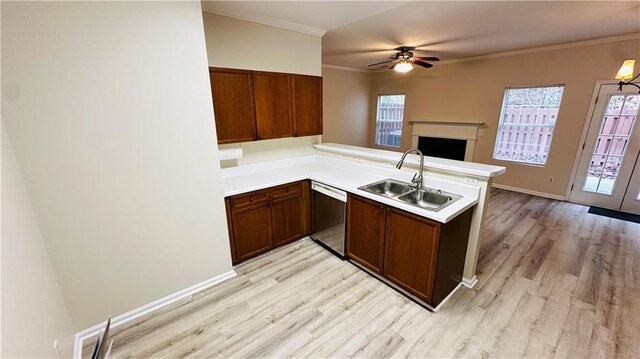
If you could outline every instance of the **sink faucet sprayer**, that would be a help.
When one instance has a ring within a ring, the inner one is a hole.
[[[422,188],[423,182],[424,155],[420,150],[416,149],[408,149],[402,156],[401,160],[397,163],[396,168],[401,169],[403,164],[406,157],[409,153],[414,152],[420,156],[420,163],[419,172],[414,175],[411,181],[417,189]]]

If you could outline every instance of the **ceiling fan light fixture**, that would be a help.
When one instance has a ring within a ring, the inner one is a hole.
[[[406,60],[404,60],[395,65],[394,70],[400,73],[404,74],[412,70],[413,68],[412,64],[408,61]]]
[[[633,78],[633,74],[634,70],[635,60],[625,60],[623,63],[616,76],[615,79],[620,80],[627,80]]]

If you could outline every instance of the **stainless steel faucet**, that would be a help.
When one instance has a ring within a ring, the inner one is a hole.
[[[401,169],[403,164],[406,157],[409,153],[414,152],[420,156],[420,163],[419,172],[414,175],[411,181],[415,186],[418,189],[422,188],[423,184],[424,154],[418,149],[408,149],[403,155],[401,159],[396,166],[397,169]]]

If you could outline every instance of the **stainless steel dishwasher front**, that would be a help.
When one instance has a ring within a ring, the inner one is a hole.
[[[313,231],[310,237],[315,241],[331,252],[343,259],[345,258],[345,230],[346,210],[347,194],[343,191],[318,182],[312,182],[312,201],[313,207],[312,211],[313,221]]]

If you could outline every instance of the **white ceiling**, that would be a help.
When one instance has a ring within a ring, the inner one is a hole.
[[[418,56],[439,56],[443,61],[531,48],[635,33],[640,35],[640,1],[558,1],[554,2],[518,1],[509,2],[505,1],[348,1],[342,2],[296,1],[207,1],[202,3],[204,11],[235,17],[270,19],[316,30],[326,30],[323,40],[323,64],[364,68],[370,63],[382,61],[394,52],[389,50],[401,45],[419,46]]]

